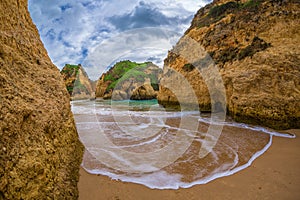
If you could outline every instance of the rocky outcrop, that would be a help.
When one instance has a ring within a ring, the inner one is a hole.
[[[107,77],[106,79],[106,73],[104,74],[102,74],[98,81],[97,81],[95,94],[96,98],[99,97],[99,98],[103,98],[107,99],[111,98],[112,92],[113,91],[108,88],[109,86],[112,82],[110,79],[109,81]]]
[[[172,69],[184,76],[192,86],[197,97],[200,110],[205,111],[211,111],[211,96],[203,78],[208,79],[213,79],[207,73],[204,78],[198,67],[203,68],[208,60],[212,59],[218,68],[226,90],[227,109],[229,114],[237,121],[263,125],[278,129],[295,128],[300,128],[300,47],[300,4],[296,1],[265,1],[261,0],[233,1],[224,0],[215,2],[200,9],[193,19],[192,24],[183,37],[169,54],[165,61],[164,71],[158,96],[159,103],[167,107],[180,104],[175,95],[162,85],[171,82],[176,82],[172,77]],[[198,55],[189,43],[184,42],[186,38],[193,40],[206,51],[207,56]],[[199,58],[197,62],[192,63],[176,49],[183,51],[189,51],[191,55]],[[178,88],[182,85],[177,82]]]
[[[51,62],[41,41],[37,30],[30,17],[26,0],[1,0],[0,5],[1,14],[0,33],[0,199],[76,199],[78,195],[77,184],[79,173],[79,168],[83,151],[83,147],[79,140],[70,108],[69,97],[63,81],[58,69]]]
[[[61,69],[61,73],[65,82],[66,87],[70,95],[72,100],[85,99],[89,99],[94,98],[95,94],[95,89],[94,82],[90,80],[87,74],[81,64],[75,65],[66,64],[62,70]]]
[[[151,79],[149,79],[145,81],[145,82],[142,86],[138,87],[135,89],[134,89],[130,98],[130,99],[135,100],[148,100],[155,99],[157,95],[155,91],[151,85],[150,80]]]
[[[129,99],[134,100],[144,100],[155,99],[157,95],[158,88],[158,80],[162,72],[161,69],[150,62],[144,63],[138,63],[132,62],[127,60],[116,63],[109,71],[103,74],[98,81],[96,88],[96,97],[100,97],[106,99],[121,100],[125,100]]]

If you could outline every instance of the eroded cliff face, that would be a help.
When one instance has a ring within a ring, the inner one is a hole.
[[[107,72],[103,74],[99,79],[97,83],[96,90],[96,97],[107,99],[120,100],[129,100],[127,99],[136,100],[144,100],[155,99],[157,95],[158,87],[158,79],[160,78],[162,71],[160,68],[152,63],[137,63],[129,61],[122,61],[117,63]]]
[[[94,82],[90,80],[87,74],[81,64],[77,65],[74,65],[66,64],[62,70],[61,71],[66,87],[70,95],[72,100],[86,99],[90,99],[95,97],[95,86]]]
[[[203,60],[188,44],[182,47],[182,40],[187,37],[198,43],[200,47],[204,49],[217,66],[225,87],[228,113],[237,121],[258,124],[278,129],[295,128],[300,128],[300,11],[300,4],[296,1],[248,1],[230,1],[216,1],[199,10],[195,16],[190,27],[174,49],[181,45],[181,49],[190,51],[190,54]],[[199,106],[202,111],[210,111],[212,104],[208,90],[202,76],[197,69],[199,63],[204,62],[190,63],[186,58],[175,51],[170,51],[165,61],[164,72],[158,97],[159,102],[166,107],[178,104],[176,96],[163,85],[169,82],[177,82],[172,77],[169,68],[181,73],[191,84],[197,96]]]
[[[69,97],[63,81],[58,69],[51,62],[41,41],[37,30],[30,17],[26,0],[1,0],[0,5],[1,14],[0,33],[0,199],[76,199],[78,195],[77,184],[83,148],[79,140],[70,108]]]

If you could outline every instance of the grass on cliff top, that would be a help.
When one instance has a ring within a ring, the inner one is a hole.
[[[247,2],[241,3],[235,1],[231,1],[220,5],[218,5],[211,7],[207,15],[206,15],[199,20],[196,24],[197,27],[200,28],[211,25],[212,24],[220,20],[230,13],[235,13],[235,12],[243,10],[252,11],[256,12],[257,7],[261,4],[261,0],[248,0]]]
[[[111,82],[107,88],[106,91],[108,91],[115,88],[118,82],[120,81],[120,83],[127,80],[133,79],[138,82],[143,82],[146,78],[150,78],[151,82],[152,83],[156,83],[158,82],[157,77],[155,74],[148,74],[144,72],[149,64],[152,62],[138,63],[127,60],[125,61],[121,61],[115,64],[104,76],[104,81],[109,81]]]
[[[60,73],[64,75],[66,76],[64,77],[69,77],[74,75],[77,76],[80,66],[81,65],[78,65],[66,64],[63,68]]]
[[[72,95],[74,88],[75,81],[79,71],[80,65],[68,64],[66,64],[63,68],[60,73],[63,75],[64,75],[64,79],[65,81],[66,87],[70,95]],[[87,90],[84,85],[83,86],[79,79],[77,82],[76,88],[77,86],[77,90]],[[71,78],[72,80],[73,81],[69,82],[66,80]]]
[[[115,64],[107,73],[104,78],[104,81],[114,81],[120,78],[129,71],[134,68],[145,68],[147,65],[147,63],[140,63],[132,62],[128,60],[124,61],[121,61]]]
[[[80,66],[80,65],[66,64],[62,70],[62,72],[64,72],[72,70],[79,70]]]
[[[224,4],[218,5],[215,6],[211,8],[209,12],[209,16],[215,18],[222,17],[229,12],[233,12],[238,9],[250,9],[255,8],[261,4],[260,0],[248,0],[247,2],[243,3],[241,3],[233,1],[228,2]]]

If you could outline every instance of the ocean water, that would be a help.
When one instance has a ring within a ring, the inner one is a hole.
[[[113,179],[145,185],[150,188],[163,189],[170,189],[187,188],[197,184],[204,184],[215,179],[233,174],[251,165],[254,160],[265,152],[271,145],[273,136],[293,138],[295,135],[280,133],[261,127],[238,123],[229,120],[221,121],[212,119],[212,116],[194,111],[186,111],[182,112],[166,110],[158,105],[156,100],[140,101],[116,101],[100,100],[92,101],[87,100],[83,101],[72,101],[72,111],[74,115],[79,136],[86,149],[82,163],[82,167],[89,173],[105,175]]]

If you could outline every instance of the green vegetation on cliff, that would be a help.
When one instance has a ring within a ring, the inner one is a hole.
[[[118,62],[105,73],[101,76],[97,83],[95,95],[96,97],[100,97],[105,99],[122,100],[130,99],[139,100],[153,99],[156,98],[157,92],[159,89],[159,78],[162,73],[162,69],[150,62],[139,63],[127,60]]]
[[[77,74],[80,67],[80,65],[76,65],[66,64],[64,68],[63,68],[61,72],[64,73],[68,73],[66,74],[70,75],[75,71]]]
[[[197,26],[195,27],[201,28],[213,24],[222,19],[226,16],[231,13],[235,13],[243,11],[245,15],[245,17],[249,16],[249,12],[256,12],[257,7],[261,4],[261,0],[249,0],[249,1],[242,3],[235,1],[230,1],[226,3],[219,5],[212,6],[210,3],[207,7],[209,10],[208,14],[202,15],[201,19],[199,19],[191,26]],[[199,10],[201,11],[204,12],[204,8],[203,10]]]
[[[70,95],[72,95],[74,87],[74,84],[79,71],[80,65],[76,65],[66,64],[62,70],[61,69],[61,74],[63,75],[66,85],[68,91]],[[71,76],[72,78],[71,80],[67,80],[70,79]]]
[[[79,76],[79,71],[81,67],[81,66],[79,63],[78,65],[66,64],[62,70],[61,71],[61,75],[62,73],[66,86],[66,87],[70,95],[72,96],[75,86],[77,92],[83,92],[88,93],[88,89],[86,88],[84,84],[81,83],[80,79],[77,79],[78,74]]]
[[[151,84],[153,88],[157,90],[158,88],[158,82],[157,73],[151,74],[145,73],[146,70],[149,65],[154,65],[150,62],[140,63],[133,62],[128,60],[124,61],[121,61],[115,64],[108,72],[104,74],[104,81],[110,81],[110,83],[107,88],[106,91],[108,91],[115,88],[117,84],[127,80],[132,79],[138,82],[144,82],[146,78],[150,78]]]
[[[256,35],[250,35],[256,30],[263,29],[259,22],[265,20],[260,16],[264,15],[267,8],[264,1],[260,0],[250,0],[245,2],[235,1],[231,1],[221,4],[210,4],[199,10],[193,21],[191,26],[186,33],[192,30],[205,30],[206,36],[200,43],[219,66],[223,66],[227,62],[231,62],[244,59],[252,56],[257,53],[265,50],[271,47],[271,44],[266,41],[256,33]],[[243,35],[240,37],[246,37],[242,40],[238,40],[237,34],[232,41],[228,39],[233,37],[228,34],[232,31],[240,30],[242,26],[249,30]],[[216,48],[207,48],[211,46],[218,46]],[[271,14],[274,15],[276,11]]]

